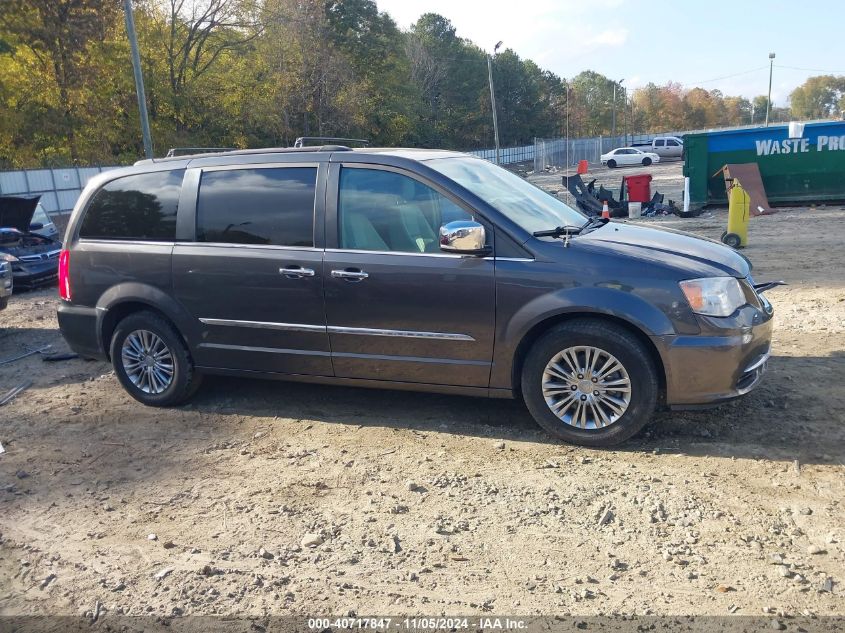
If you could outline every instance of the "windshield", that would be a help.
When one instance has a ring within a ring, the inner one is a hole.
[[[426,161],[427,165],[458,183],[486,202],[491,206],[530,233],[562,226],[580,226],[586,221],[586,216],[568,206],[556,198],[514,174],[485,160],[473,158],[445,158]]]
[[[34,214],[33,213],[32,223],[41,223],[43,226],[47,226],[51,221],[43,208],[40,203],[36,207]]]

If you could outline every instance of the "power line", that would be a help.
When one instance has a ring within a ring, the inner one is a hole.
[[[700,84],[710,83],[713,82],[745,75],[762,70],[766,69],[768,66],[763,66],[732,74],[695,82],[689,82],[680,85],[687,86],[696,86]]]
[[[811,68],[797,67],[791,66],[779,65],[775,65],[775,67],[785,69],[805,71],[815,72],[834,73],[845,73],[845,70],[834,70]]]

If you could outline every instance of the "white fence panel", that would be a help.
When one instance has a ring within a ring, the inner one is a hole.
[[[103,171],[117,168],[117,167],[102,167],[20,170],[0,172],[0,195],[27,196],[41,195],[41,205],[49,213],[69,213],[73,208],[83,188],[92,177]]]

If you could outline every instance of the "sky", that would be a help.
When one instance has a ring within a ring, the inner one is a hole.
[[[790,91],[812,75],[845,74],[845,37],[841,36],[845,18],[845,3],[841,0],[805,0],[801,2],[774,0],[736,0],[730,3],[691,0],[376,0],[379,10],[386,11],[405,30],[424,12],[438,13],[451,20],[459,36],[469,39],[489,53],[497,42],[562,77],[569,78],[584,70],[593,70],[613,79],[624,79],[625,87],[636,88],[651,82],[660,85],[672,80],[690,88],[720,89],[725,95],[755,96],[767,94],[770,51],[775,53],[771,99],[776,106],[787,106]]]

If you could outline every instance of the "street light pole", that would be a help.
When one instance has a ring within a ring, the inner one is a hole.
[[[488,72],[488,77],[491,99],[491,104],[493,119],[495,146],[496,158],[496,164],[500,165],[500,148],[498,124],[492,70],[492,56],[488,54],[487,58]],[[493,54],[497,53],[498,48],[502,45],[502,41],[499,41],[495,46],[493,50]]]
[[[775,58],[775,53],[769,53],[770,65],[770,70],[768,92],[767,102],[766,107],[766,111],[765,126],[768,127],[769,123],[769,119],[771,107],[771,91],[772,83],[773,61]]]
[[[131,0],[124,0],[125,16],[125,22],[130,46],[139,110],[145,154],[148,159],[153,159],[153,151],[150,131],[141,64],[134,22],[133,9],[132,11]]]

